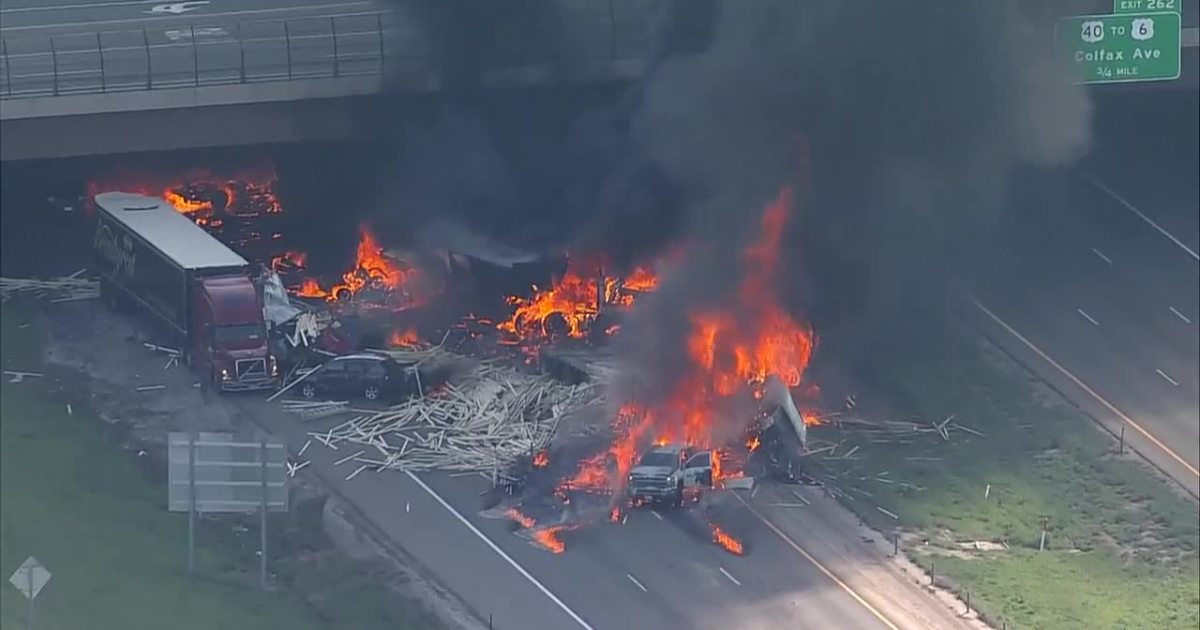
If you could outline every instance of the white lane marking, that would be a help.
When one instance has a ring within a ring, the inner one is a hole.
[[[828,569],[773,523],[767,519],[743,498],[735,493],[735,498],[745,506],[747,510],[789,546],[797,552],[829,579],[867,610],[877,619],[891,630],[900,630],[898,627],[867,601],[845,582]]]
[[[631,574],[627,573],[627,578],[635,584],[638,588],[644,592],[648,592],[647,588]]]
[[[216,38],[228,36],[229,34],[226,30],[220,27],[204,27],[184,30],[180,29],[164,30],[164,35],[173,42],[177,42],[183,40],[189,40],[193,39],[193,34],[196,39],[203,38]]]
[[[1100,258],[1108,264],[1111,265],[1113,264],[1113,261],[1096,248],[1092,248],[1092,251]]]
[[[179,15],[192,11],[197,10],[209,4],[210,0],[184,0],[186,1],[164,4],[160,4],[152,7],[143,13],[154,15],[160,15],[164,13]]]
[[[1170,311],[1183,321],[1188,324],[1192,323],[1190,319],[1183,314],[1173,306],[1170,306],[1169,309]]]
[[[1092,388],[1020,333],[976,299],[972,301],[977,308],[1002,328],[1032,351],[1116,416],[1132,427],[1145,438],[1190,472],[1194,476],[1200,479],[1200,470],[1190,464],[1163,442]],[[1191,494],[1195,494],[1190,486],[1186,486]]]
[[[1162,370],[1156,368],[1156,372],[1164,379],[1169,382],[1173,386],[1177,386],[1180,384],[1168,375]]]
[[[736,585],[741,586],[741,582],[732,576],[727,570],[722,567],[719,567],[720,572],[727,578]]]
[[[650,510],[650,512],[658,519],[663,521],[663,517],[655,510]]]
[[[1095,326],[1099,326],[1098,320],[1096,320],[1087,313],[1081,309],[1077,308],[1077,312]]]
[[[509,564],[583,628],[590,630],[594,630],[591,626],[524,568],[505,552],[416,475],[411,471],[404,471],[406,475],[465,526],[477,537]]]
[[[1196,260],[1200,261],[1200,254],[1199,254],[1154,221],[1121,196],[1101,182],[1094,176],[1087,174],[1086,178],[1093,184],[1136,215],[1161,234],[1170,240]]]
[[[179,20],[179,16],[144,17],[74,22],[53,23],[8,27],[0,27],[0,32],[34,31],[66,28],[89,27],[101,25],[142,23],[166,20]],[[292,12],[313,10],[313,11],[361,6],[372,6],[372,1],[355,1],[353,2],[312,5],[304,5],[222,12],[203,14],[206,20],[222,17],[228,17]],[[322,14],[314,17],[326,19],[370,15],[376,15],[376,12],[355,12],[357,13]],[[62,37],[86,33],[63,33]]]

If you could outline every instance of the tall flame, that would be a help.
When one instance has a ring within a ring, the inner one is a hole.
[[[690,329],[683,342],[691,363],[676,379],[664,401],[650,406],[634,401],[623,406],[612,423],[614,436],[607,450],[584,460],[575,474],[562,482],[560,489],[618,490],[641,451],[649,442],[681,442],[696,449],[712,449],[713,482],[743,475],[740,461],[718,443],[729,436],[719,436],[717,410],[722,408],[722,400],[743,393],[760,394],[764,381],[774,375],[791,387],[800,386],[817,342],[812,327],[791,317],[779,303],[776,284],[782,239],[792,204],[792,191],[786,187],[762,212],[759,237],[742,251],[743,276],[736,293],[734,305],[689,313]],[[742,553],[742,546],[733,537],[714,526],[714,541],[734,553]],[[758,448],[755,439],[748,448]]]
[[[652,291],[658,287],[658,278],[647,267],[636,267],[626,278],[608,277],[601,278],[603,265],[584,263],[572,260],[562,277],[555,280],[549,289],[533,288],[533,295],[529,297],[513,296],[506,298],[508,304],[514,307],[510,317],[497,324],[496,328],[523,343],[540,343],[554,336],[549,324],[551,317],[558,316],[565,325],[565,334],[574,339],[587,337],[590,325],[599,314],[604,305],[630,306],[634,303],[636,294]],[[606,333],[613,334],[620,328],[610,326]]]
[[[391,291],[403,289],[419,275],[417,269],[412,267],[402,267],[400,263],[384,255],[384,248],[380,245],[372,232],[364,227],[360,229],[360,238],[357,246],[354,266],[342,274],[341,280],[328,289],[323,289],[315,279],[307,278],[296,291],[297,295],[304,297],[323,298],[331,302],[346,296],[357,294],[365,288],[372,286]]]

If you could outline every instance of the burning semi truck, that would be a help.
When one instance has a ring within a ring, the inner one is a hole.
[[[108,192],[95,195],[97,221],[93,240],[94,258],[100,277],[101,300],[116,311],[132,311],[145,315],[178,351],[182,359],[220,391],[256,390],[277,387],[278,367],[269,350],[262,298],[252,278],[250,263],[160,198],[122,192]]]

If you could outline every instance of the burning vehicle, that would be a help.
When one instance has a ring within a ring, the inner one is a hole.
[[[781,227],[787,218],[791,192],[785,190],[763,212],[759,238],[742,252],[748,268],[735,303],[689,310],[680,350],[687,363],[656,391],[618,382],[622,371],[601,383],[552,367],[570,350],[588,351],[621,339],[625,316],[661,283],[657,265],[635,265],[616,275],[600,254],[545,256],[505,250],[470,239],[415,239],[408,250],[388,249],[368,225],[360,226],[352,260],[336,275],[315,273],[307,253],[280,240],[257,280],[274,353],[296,400],[310,413],[339,413],[338,405],[321,399],[408,400],[401,406],[439,405],[437,392],[421,389],[421,376],[393,358],[443,353],[452,330],[468,332],[454,351],[484,357],[509,347],[525,372],[570,373],[571,388],[602,389],[624,401],[611,416],[608,443],[597,452],[567,459],[570,470],[548,465],[552,427],[571,410],[542,411],[551,427],[535,445],[543,457],[539,468],[532,448],[526,457],[507,445],[491,473],[498,486],[536,503],[548,501],[545,513],[532,516],[511,505],[528,537],[555,552],[565,549],[564,533],[594,522],[619,521],[624,510],[650,503],[687,508],[681,517],[697,519],[697,531],[731,553],[745,553],[745,546],[711,509],[729,489],[748,488],[763,474],[790,481],[801,480],[806,447],[806,419],[794,399],[815,346],[815,336],[808,324],[793,319],[778,303],[774,292]],[[166,195],[179,218],[209,230],[192,197]],[[456,315],[444,305],[457,295],[467,295],[484,315]],[[451,321],[436,348],[423,341],[422,323]],[[481,390],[503,398],[507,385],[484,383]],[[528,291],[520,291],[521,278],[544,277],[526,284]],[[527,484],[528,480],[556,476],[553,482]],[[392,458],[376,465],[397,465]]]
[[[725,490],[752,487],[759,468],[781,478],[801,479],[807,441],[807,423],[792,393],[806,391],[804,376],[817,341],[809,324],[794,319],[779,303],[775,289],[783,228],[791,210],[791,191],[785,187],[763,210],[756,238],[742,250],[743,271],[734,301],[686,311],[687,332],[680,347],[661,347],[649,343],[637,349],[653,354],[644,363],[654,366],[663,352],[675,352],[685,363],[662,370],[660,379],[617,368],[607,388],[625,399],[611,419],[610,436],[604,449],[582,459],[575,470],[564,475],[554,490],[567,509],[546,530],[559,537],[567,530],[597,521],[600,511],[616,521],[623,510],[648,501],[681,505],[686,497],[695,499],[687,514],[706,521],[713,543],[732,553],[744,553],[745,547],[733,532],[719,523],[710,508]]]
[[[637,464],[631,470],[627,480],[627,495],[632,502],[651,501],[664,502],[675,507],[682,507],[686,491],[712,488],[712,453],[706,450],[697,452],[683,444],[676,443],[656,446],[642,455]]]

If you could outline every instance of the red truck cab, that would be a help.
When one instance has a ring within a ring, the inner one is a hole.
[[[267,333],[263,319],[261,298],[252,280],[244,275],[197,278],[191,286],[195,335],[190,353],[195,367],[210,378],[213,385],[223,391],[257,389],[263,380],[275,380],[278,376],[278,367],[275,358],[269,353]]]

